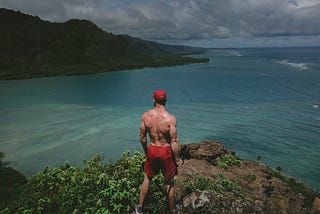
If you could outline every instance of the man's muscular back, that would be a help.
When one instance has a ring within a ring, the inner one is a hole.
[[[145,127],[145,132],[149,133],[151,143],[157,146],[163,146],[170,145],[172,141],[176,141],[177,136],[176,131],[176,118],[172,115],[168,113],[165,109],[160,106],[157,108],[155,108],[143,114],[142,119],[142,123],[141,125]]]

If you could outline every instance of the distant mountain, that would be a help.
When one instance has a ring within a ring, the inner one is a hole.
[[[42,20],[36,16],[32,16],[6,9],[0,7],[0,79],[9,79],[30,78],[47,76],[88,74],[136,68],[167,66],[201,62],[208,62],[209,59],[185,57],[185,55],[203,53],[205,49],[180,46],[167,45],[135,38],[125,35],[115,35],[104,31],[90,21],[73,19],[63,23],[54,23]]]

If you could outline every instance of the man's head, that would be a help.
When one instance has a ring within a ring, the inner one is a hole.
[[[158,103],[165,106],[165,104],[167,100],[167,96],[165,91],[161,90],[156,90],[153,95],[154,103]]]

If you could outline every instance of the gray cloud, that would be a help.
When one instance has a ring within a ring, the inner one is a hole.
[[[304,35],[320,35],[320,23],[318,20],[320,16],[320,0],[205,0],[174,0],[170,1],[160,0],[119,0],[115,1],[111,0],[57,0],[53,1],[49,0],[0,0],[0,7],[8,8],[39,16],[45,20],[56,21],[65,21],[72,18],[87,19],[92,21],[105,30],[117,34],[127,34],[142,38],[155,40],[174,39],[204,39],[217,38],[254,37],[295,36]]]
[[[303,4],[297,1],[273,0],[263,1],[241,0],[234,0],[232,6],[235,12],[237,21],[240,25],[238,29],[235,33],[240,33],[258,36],[268,36],[291,35],[320,35],[320,24],[317,20],[320,14],[320,1],[313,1],[309,1],[309,4]]]

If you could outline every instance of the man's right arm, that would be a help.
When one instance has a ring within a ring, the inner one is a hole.
[[[146,156],[147,154],[147,134],[145,125],[143,119],[141,120],[140,129],[140,142],[144,150]]]

